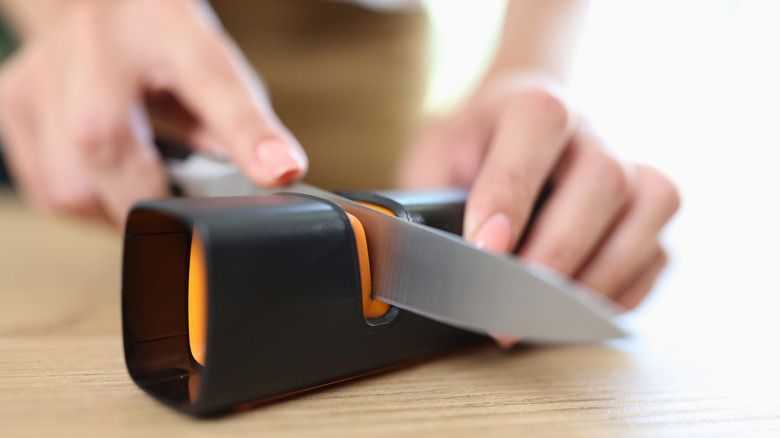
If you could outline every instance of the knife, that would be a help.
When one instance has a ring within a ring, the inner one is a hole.
[[[610,319],[617,313],[617,306],[606,298],[553,271],[524,263],[512,257],[499,255],[478,249],[457,236],[383,213],[333,193],[302,183],[271,189],[257,187],[242,174],[234,164],[194,153],[184,157],[167,157],[166,166],[170,179],[185,196],[197,197],[263,195],[284,192],[306,194],[334,202],[361,222],[366,232],[369,254],[373,297],[397,307],[457,327],[479,333],[490,333],[519,337],[529,343],[573,343],[590,342],[625,336],[625,332]]]

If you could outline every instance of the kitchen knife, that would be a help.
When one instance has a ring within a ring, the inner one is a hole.
[[[623,336],[624,332],[610,318],[616,314],[616,306],[607,299],[550,270],[530,265],[511,257],[498,255],[478,249],[456,236],[382,213],[333,193],[300,183],[285,187],[270,189],[257,188],[232,164],[198,154],[191,154],[185,158],[169,158],[167,164],[170,180],[187,196],[225,196],[260,195],[284,192],[307,194],[336,203],[361,222],[366,232],[374,297],[400,308],[448,324],[480,333],[488,332],[519,337],[530,343],[565,343],[588,342]]]

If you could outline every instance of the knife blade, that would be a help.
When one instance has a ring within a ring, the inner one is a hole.
[[[488,332],[519,337],[530,343],[582,343],[624,336],[625,332],[610,319],[616,314],[616,307],[607,299],[554,272],[526,264],[516,259],[480,250],[457,236],[382,213],[330,192],[300,183],[280,188],[268,189],[257,187],[244,176],[235,165],[198,154],[192,154],[184,159],[169,159],[166,164],[170,178],[186,196],[225,196],[258,195],[287,192],[311,195],[334,202],[359,219],[366,231],[372,277],[372,292],[376,298],[408,311],[451,325],[480,333]]]

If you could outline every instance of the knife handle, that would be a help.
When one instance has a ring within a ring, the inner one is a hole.
[[[364,317],[358,240],[349,218],[340,207],[324,199],[303,195],[279,195],[211,198],[185,198],[144,201],[135,205],[129,215],[125,232],[122,287],[123,333],[126,365],[133,380],[150,395],[183,412],[203,416],[250,407],[277,398],[372,373],[484,338],[395,308],[378,318]],[[465,194],[451,191],[437,192],[344,192],[353,199],[387,208],[399,217],[459,233]]]

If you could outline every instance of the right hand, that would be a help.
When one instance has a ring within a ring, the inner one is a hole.
[[[34,205],[45,210],[105,218],[121,226],[131,204],[139,199],[169,196],[163,164],[152,142],[152,130],[144,103],[148,103],[159,136],[186,144],[203,153],[232,158],[250,179],[262,186],[282,185],[301,178],[307,170],[307,159],[300,145],[274,114],[262,86],[233,41],[226,34],[205,2],[194,0],[85,0],[74,3],[57,23],[45,33],[31,37],[0,72],[0,113],[5,155],[18,188]]]

